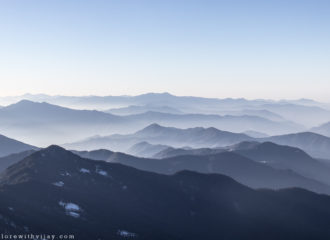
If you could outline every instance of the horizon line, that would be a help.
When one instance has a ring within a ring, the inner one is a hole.
[[[170,92],[165,91],[163,92],[147,92],[139,94],[133,95],[124,94],[114,95],[111,94],[107,95],[88,94],[76,95],[57,94],[37,93],[30,93],[28,92],[23,94],[11,95],[0,95],[0,99],[11,98],[23,98],[29,96],[34,96],[57,97],[101,97],[99,98],[106,97],[135,97],[154,94],[155,95],[167,95],[177,97],[185,97],[202,98],[206,99],[229,100],[236,100],[259,101],[271,101],[275,102],[288,101],[311,101],[319,103],[330,103],[330,102],[328,102],[316,100],[312,98],[303,98],[305,97],[297,98],[281,98],[277,99],[271,98],[259,98],[237,97],[209,97],[205,96],[187,95],[178,95],[170,93]],[[28,100],[30,99],[25,99]]]

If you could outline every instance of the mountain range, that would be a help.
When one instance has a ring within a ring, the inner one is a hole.
[[[280,104],[276,103],[272,103],[270,104],[261,105],[255,108],[258,109],[265,109],[281,116],[286,119],[303,125],[309,128],[316,126],[330,120],[330,111],[321,107],[317,106],[309,106],[290,103],[284,103]]]
[[[142,114],[148,112],[171,113],[169,114],[182,114],[183,112],[172,107],[166,106],[142,105],[144,106],[135,105],[131,105],[131,106],[119,108],[115,108],[104,111],[115,115],[120,115],[124,116],[127,115],[131,115]]]
[[[247,100],[242,98],[238,99],[233,99],[229,98],[225,99],[207,98],[188,96],[175,96],[169,93],[163,92],[165,93],[150,93],[134,96],[58,96],[51,96],[43,94],[26,94],[21,96],[11,97],[4,97],[0,98],[1,105],[6,105],[14,103],[24,99],[37,102],[48,102],[52,104],[60,105],[68,107],[81,108],[83,107],[91,109],[100,109],[98,108],[109,109],[112,107],[122,107],[134,105],[142,106],[150,104],[160,106],[175,106],[180,109],[183,108],[199,109],[204,111],[221,107],[228,107],[228,109],[235,107],[250,105],[258,105],[272,103],[272,101],[266,100]]]
[[[271,100],[221,99],[184,96],[175,96],[168,93],[151,93],[135,96],[69,96],[27,95],[0,99],[0,148],[0,233],[11,234],[34,234],[39,233],[74,234],[76,239],[145,239],[178,239],[329,239],[330,205],[330,105],[307,99],[275,101]]]
[[[175,106],[176,111],[181,111],[185,113],[220,114],[227,112],[225,111],[240,113],[241,116],[246,111],[262,111],[267,111],[272,114],[276,114],[285,119],[294,121],[307,127],[312,127],[328,121],[330,116],[330,108],[329,104],[317,102],[309,99],[287,100],[281,100],[277,101],[260,99],[253,100],[249,100],[242,98],[235,99],[231,98],[220,99],[214,98],[207,98],[187,96],[176,96],[169,93],[148,93],[135,96],[51,96],[43,94],[34,95],[30,94],[14,97],[4,97],[0,98],[0,104],[5,105],[11,104],[19,101],[25,99],[37,102],[45,102],[66,107],[80,109],[89,109],[108,110],[111,108],[126,108],[130,106],[151,106],[159,108],[166,107],[172,108]],[[256,115],[260,117],[261,115]]]
[[[133,155],[134,150],[136,155],[132,156],[103,149],[91,151],[72,151],[82,157],[97,160],[117,162],[144,170],[167,174],[171,174],[183,170],[189,170],[207,173],[221,173],[230,176],[239,181],[252,187],[259,187],[276,188],[296,186],[304,187],[311,190],[319,192],[328,192],[328,186],[323,186],[330,184],[330,169],[328,165],[311,157],[300,149],[291,147],[278,145],[270,142],[261,143],[255,142],[242,142],[233,146],[211,149],[212,148],[192,149],[190,148],[178,149],[164,145],[154,145],[144,142],[135,145],[131,149]],[[32,153],[36,150],[30,150],[0,158],[0,170],[3,170],[9,166],[21,160]],[[150,154],[154,157],[162,160],[150,159]],[[140,156],[146,158],[139,158],[135,156]],[[286,169],[292,171],[287,173]],[[283,170],[278,171],[274,169]]]
[[[80,141],[64,145],[66,148],[80,150],[92,150],[101,148],[130,153],[130,147],[141,142],[147,142],[154,145],[166,145],[170,147],[179,148],[189,147],[194,148],[216,148],[223,147],[239,143],[245,141],[268,142],[273,142],[280,145],[285,145],[299,148],[316,158],[321,158],[330,159],[330,138],[311,132],[304,132],[293,134],[289,134],[274,136],[263,138],[254,138],[245,134],[222,131],[215,128],[201,128],[201,127],[185,129],[181,129],[170,127],[165,127],[158,124],[152,124],[147,127],[133,134],[123,135],[97,136]],[[152,156],[146,153],[146,156]]]
[[[330,138],[322,135],[311,132],[300,132],[302,133],[290,134],[283,135],[268,137],[269,138],[258,139],[261,141],[268,141],[282,145],[286,145],[299,148],[303,150],[314,157],[319,158],[329,159],[330,157]]]
[[[329,193],[330,187],[330,169],[327,165],[312,158],[299,149],[291,148],[270,143],[248,143],[251,144],[257,144],[255,148],[251,148],[249,153],[243,146],[248,144],[243,142],[238,149],[236,145],[236,150],[230,149],[191,149],[187,150],[181,149],[172,150],[172,155],[160,159],[142,158],[118,152],[114,152],[105,150],[83,151],[74,151],[74,153],[82,157],[110,162],[114,162],[130,166],[143,170],[164,174],[172,174],[184,170],[189,170],[204,173],[219,173],[227,175],[244,184],[254,188],[268,188],[277,189],[287,187],[302,187],[314,191],[324,193]],[[165,150],[159,152],[164,155]],[[282,152],[286,153],[281,158]],[[272,156],[267,155],[272,154]]]
[[[0,157],[3,157],[12,154],[34,149],[37,149],[37,147],[21,142],[14,139],[9,138],[3,135],[0,135]]]
[[[318,160],[313,158],[300,149],[288,146],[278,145],[274,143],[270,142],[258,143],[245,143],[243,142],[231,148],[231,152],[232,151],[241,155],[249,158],[258,162],[263,163],[276,169],[289,169],[309,178],[315,179],[325,183],[330,184],[330,168]]]
[[[187,146],[194,147],[213,147],[230,145],[244,141],[252,140],[254,139],[244,134],[233,133],[219,130],[215,128],[203,128],[201,127],[184,129],[180,129],[172,127],[164,127],[157,124],[151,124],[145,128],[134,133],[135,134],[121,135],[113,135],[101,137],[99,136],[94,137],[78,142],[64,145],[66,148],[78,150],[91,150],[103,148],[115,151],[126,151],[133,145],[145,141],[152,144],[158,144],[179,147],[183,147]]]
[[[314,133],[318,133],[325,136],[330,137],[330,122],[326,122],[328,123],[321,124],[320,126],[312,128],[311,131],[316,132]]]
[[[151,144],[147,142],[140,142],[136,144],[135,144],[126,151],[129,154],[140,157],[150,157],[154,156],[160,152],[161,152],[170,148],[173,148],[166,145],[157,144],[155,145]]]
[[[119,116],[99,111],[91,110],[78,110],[62,107],[44,102],[41,103],[23,100],[19,102],[2,108],[0,108],[0,132],[6,135],[21,139],[34,145],[43,146],[54,143],[60,143],[76,141],[90,136],[120,133],[125,134],[130,133],[156,122],[168,126],[185,128],[192,127],[218,127],[223,130],[237,132],[251,131],[263,132],[270,135],[295,132],[305,129],[302,126],[288,121],[278,122],[255,116],[244,115],[240,116],[223,116],[212,114],[179,114],[156,112],[149,111],[139,114],[123,116]],[[48,138],[51,134],[52,138]]]
[[[10,167],[0,175],[0,231],[7,233],[31,233],[74,234],[76,239],[161,239],[263,239],[329,239],[330,231],[327,224],[330,220],[330,197],[296,188],[273,191],[269,190],[254,190],[243,185],[226,176],[217,174],[204,174],[187,171],[179,172],[173,175],[162,175],[143,171],[118,164],[85,159],[56,146],[51,146],[43,150],[36,152]]]

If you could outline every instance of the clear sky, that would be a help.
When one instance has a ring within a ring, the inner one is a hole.
[[[240,0],[217,1],[205,0],[152,0],[148,1],[136,0],[87,0],[0,0],[0,95],[16,95],[26,93],[39,93],[73,95],[93,94],[98,95],[133,95],[148,92],[170,92],[177,95],[191,95],[213,97],[278,98],[312,98],[330,102],[330,0],[312,0]]]

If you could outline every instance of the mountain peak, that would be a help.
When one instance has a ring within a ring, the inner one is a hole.
[[[35,103],[32,101],[27,99],[23,99],[19,101],[15,104],[22,104],[31,103]]]
[[[201,128],[204,130],[208,132],[224,132],[214,127],[209,127],[207,128]]]
[[[51,145],[41,150],[40,152],[49,153],[55,152],[58,153],[63,152],[61,153],[66,152],[70,152],[65,149],[57,145]]]
[[[46,106],[56,106],[51,104],[50,104],[46,102],[37,102],[25,99],[21,100],[16,103],[10,105],[5,108],[12,109],[24,109],[39,106],[39,107]]]
[[[86,161],[80,157],[65,149],[55,145],[52,145],[39,151],[33,153],[22,160],[6,169],[1,175],[0,180],[0,184],[13,184],[31,181],[52,182],[49,180],[54,180],[60,177],[67,172],[77,172],[79,175],[79,165],[84,165]]]
[[[59,164],[62,164],[67,158],[71,158],[69,159],[80,157],[69,151],[59,146],[55,145],[51,145],[35,153],[33,157],[37,157],[34,159],[42,159],[42,161],[46,160],[50,162],[54,162],[53,161]]]
[[[164,127],[156,123],[155,123],[148,125],[148,126],[141,130],[141,132],[156,131],[163,129]]]
[[[27,105],[35,104],[37,103],[27,99],[22,99],[24,100],[21,100],[16,103],[12,104],[12,106]]]

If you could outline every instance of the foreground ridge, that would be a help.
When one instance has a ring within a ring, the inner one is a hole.
[[[143,171],[117,164],[85,159],[57,146],[51,146],[29,156],[7,169],[0,177],[0,231],[14,233],[28,232],[74,233],[78,239],[124,239],[127,235],[136,239],[227,239],[254,239],[258,238],[277,239],[326,239],[330,237],[330,230],[324,223],[330,221],[330,213],[329,209],[330,197],[313,193],[300,189],[289,189],[277,191],[265,190],[254,190],[244,186],[226,176],[217,174],[202,174],[189,171],[184,171],[168,176]]]

